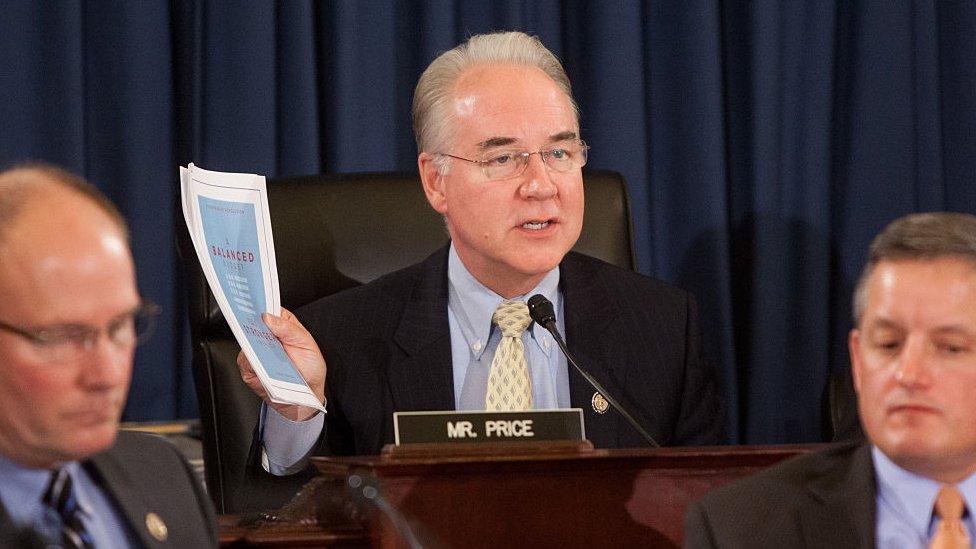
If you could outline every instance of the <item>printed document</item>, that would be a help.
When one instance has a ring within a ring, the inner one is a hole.
[[[323,407],[287,355],[278,339],[273,335],[260,316],[265,311],[280,316],[280,297],[265,178],[257,175],[207,171],[192,164],[181,168],[181,192],[184,217],[204,274],[221,311],[254,371],[273,402],[304,405],[324,411]]]

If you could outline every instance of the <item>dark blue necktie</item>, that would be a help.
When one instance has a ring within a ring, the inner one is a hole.
[[[64,547],[76,549],[90,549],[94,547],[91,537],[84,527],[81,518],[82,511],[79,507],[77,499],[72,487],[72,480],[66,469],[53,470],[50,483],[44,495],[44,503],[56,512],[61,521],[61,542]]]

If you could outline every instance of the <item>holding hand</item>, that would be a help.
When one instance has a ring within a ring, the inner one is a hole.
[[[324,402],[324,388],[327,368],[324,357],[314,339],[311,335],[291,312],[282,307],[280,318],[265,312],[261,317],[271,331],[280,341],[286,353],[320,402]],[[243,381],[261,398],[283,416],[294,421],[304,421],[314,416],[318,411],[309,407],[276,403],[272,403],[243,352],[239,352],[237,360]]]

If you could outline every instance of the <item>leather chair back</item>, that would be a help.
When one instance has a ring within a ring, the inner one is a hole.
[[[274,236],[282,305],[291,311],[324,296],[367,282],[380,276],[422,260],[449,240],[443,219],[429,207],[417,174],[374,173],[370,174],[326,175],[269,180],[268,198]],[[247,489],[246,461],[259,410],[259,400],[241,381],[235,359],[239,348],[211,294],[184,227],[180,235],[180,252],[188,295],[188,309],[192,342],[192,367],[199,405],[206,479],[209,493],[221,514],[272,508],[285,503],[296,487]],[[573,249],[632,270],[636,266],[626,185],[621,175],[606,171],[584,172],[585,212],[582,235]]]
[[[857,397],[853,382],[851,371],[847,370],[831,373],[828,377],[826,390],[828,410],[825,415],[830,416],[824,439],[831,442],[860,441],[866,439],[860,422]]]

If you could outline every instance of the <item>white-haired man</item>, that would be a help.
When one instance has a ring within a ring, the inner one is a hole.
[[[407,410],[584,408],[587,436],[599,447],[644,446],[641,436],[595,395],[595,391],[571,369],[544,328],[528,323],[524,301],[539,292],[555,303],[558,324],[573,352],[661,445],[716,444],[724,439],[724,420],[711,373],[700,361],[695,303],[689,294],[660,282],[569,251],[581,232],[584,205],[582,167],[588,158],[567,76],[557,58],[535,38],[513,32],[475,36],[434,60],[418,81],[413,107],[419,171],[429,204],[444,217],[452,243],[423,262],[360,287],[320,300],[292,314],[266,318],[320,398],[327,399],[327,415],[309,409],[265,403],[262,434],[266,468],[280,474],[301,469],[308,454],[374,454],[393,439],[392,413]],[[522,341],[522,359],[510,374],[517,382],[504,386],[498,382],[512,362],[496,359],[495,349],[511,340]],[[499,316],[523,319],[513,336],[496,327]],[[265,397],[242,355],[239,360],[245,382]]]

